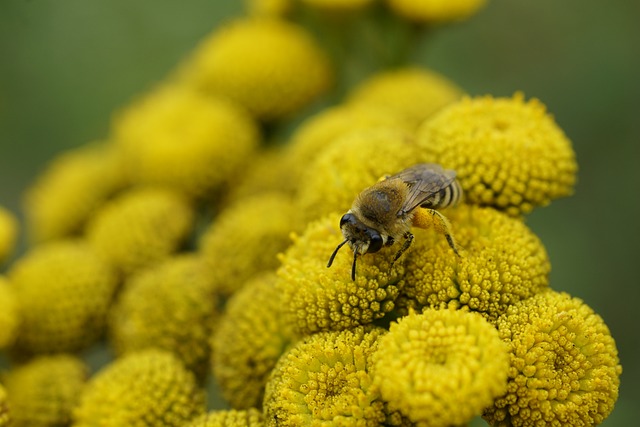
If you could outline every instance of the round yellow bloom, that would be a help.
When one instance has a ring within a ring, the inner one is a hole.
[[[110,143],[92,143],[64,153],[55,158],[27,191],[24,201],[26,224],[31,240],[38,242],[64,237],[80,233],[88,218],[110,197],[125,186],[127,181],[119,154]]]
[[[156,188],[133,188],[105,204],[95,215],[87,227],[87,239],[96,250],[121,271],[127,274],[159,262],[177,250],[191,230],[194,216],[193,208],[181,195],[166,189]]]
[[[599,425],[612,411],[618,396],[621,369],[615,342],[602,318],[581,300],[570,295],[549,290],[512,306],[498,321],[498,328],[501,338],[510,345],[511,366],[507,392],[485,411],[484,417],[492,426],[531,425],[551,425],[592,426]]]
[[[364,189],[374,184],[383,176],[396,173],[416,163],[418,155],[417,146],[409,134],[397,129],[378,128],[369,130],[356,131],[344,135],[333,141],[331,145],[317,155],[316,160],[308,166],[300,181],[300,193],[298,199],[298,211],[304,224],[333,212],[346,212],[351,206],[356,196]]]
[[[249,16],[262,17],[284,17],[291,11],[293,0],[244,0],[246,12]]]
[[[19,326],[21,313],[20,313],[17,299],[15,295],[15,292],[4,277],[0,275],[0,349],[6,348],[11,345],[12,345],[17,335]]]
[[[576,180],[577,164],[571,143],[546,111],[544,105],[535,99],[525,102],[523,94],[518,93],[512,98],[495,98],[490,97],[468,98],[450,106],[423,124],[418,131],[418,140],[423,150],[426,161],[438,163],[444,167],[455,171],[469,203],[492,206],[515,216],[530,212],[534,207],[547,205],[551,200],[572,194]]]
[[[1,206],[0,207],[0,264],[4,262],[14,249],[18,232],[18,222],[14,215],[9,211]]]
[[[274,192],[262,194],[238,201],[230,206],[219,215],[205,232],[200,241],[200,251],[206,262],[210,265],[217,289],[223,294],[230,294],[241,288],[248,279],[261,272],[275,269],[278,264],[277,254],[286,249],[290,242],[289,234],[293,226],[294,207],[289,197]]]
[[[5,382],[9,398],[9,404],[14,427],[36,427],[65,426],[70,424],[72,408],[76,405],[89,374],[88,368],[82,360],[70,355],[57,355],[53,356],[41,356],[30,361],[26,364],[9,371]]]
[[[319,333],[308,337],[299,342],[281,357],[267,384],[264,402],[265,421],[267,426],[312,426],[321,427],[340,426],[347,427],[352,426],[373,427],[382,425],[386,418],[386,407],[373,383],[373,379],[370,372],[372,368],[372,356],[377,346],[377,340],[385,331],[381,329],[367,329],[361,327],[351,330]]]
[[[11,425],[11,418],[10,411],[8,405],[7,398],[7,394],[5,389],[1,383],[0,386],[0,427],[7,427]]]
[[[374,355],[374,384],[379,387],[382,398],[389,403],[389,407],[405,415],[418,426],[441,427],[465,424],[475,417],[482,414],[482,410],[506,390],[509,359],[507,347],[501,340],[496,329],[478,314],[460,310],[443,309],[439,310],[429,309],[420,314],[413,312],[391,325],[389,333],[379,339],[378,349]]]
[[[186,427],[264,427],[264,421],[262,412],[254,408],[250,408],[246,410],[220,410],[210,412],[199,417],[184,426]]]
[[[200,258],[193,255],[184,255],[168,259],[161,264],[149,268],[131,277],[125,285],[124,289],[110,313],[110,334],[117,353],[124,354],[152,347],[164,349],[172,352],[180,358],[186,366],[203,379],[208,367],[209,355],[209,338],[217,318],[217,299],[212,284],[210,272]]]
[[[222,395],[233,408],[244,409],[261,406],[266,381],[277,361],[293,338],[292,332],[282,318],[283,303],[280,293],[275,286],[276,274],[266,273],[251,280],[227,302],[224,315],[215,330],[212,341],[212,366],[215,377],[222,390]]]
[[[475,14],[478,10],[484,6],[487,0],[386,0],[387,5],[397,14],[409,20],[421,23],[433,23],[464,20]]]
[[[143,97],[116,116],[114,123],[114,135],[132,180],[136,183],[168,186],[188,195],[201,197],[219,189],[223,183],[227,183],[231,174],[236,172],[258,145],[259,133],[256,124],[250,116],[238,106],[224,99],[206,96],[184,85],[174,85],[162,86]]]
[[[298,335],[306,335],[321,331],[346,329],[368,324],[382,317],[394,308],[394,301],[399,293],[398,282],[404,271],[402,258],[391,266],[391,262],[397,248],[383,248],[380,252],[359,257],[357,263],[356,279],[352,281],[351,274],[353,254],[350,248],[345,246],[336,256],[331,268],[327,268],[328,259],[339,243],[344,240],[339,228],[340,214],[332,214],[310,224],[301,236],[294,236],[294,244],[281,256],[282,264],[278,271],[279,278],[275,286],[282,294],[285,319]]]
[[[205,412],[205,398],[203,390],[197,386],[195,378],[172,353],[160,350],[145,350],[140,352],[132,353],[116,360],[105,367],[90,379],[74,412],[74,427],[91,427],[95,426],[110,427],[133,426],[164,427],[181,426]]]
[[[374,3],[374,0],[299,0],[303,3],[313,8],[331,12],[354,12],[363,9],[373,3]]]
[[[118,284],[117,275],[84,241],[54,241],[33,248],[14,264],[8,275],[10,283],[19,304],[22,320],[15,346],[18,353],[35,354],[40,353],[73,352],[86,348],[102,335],[106,320],[107,311]]]
[[[412,246],[406,255],[406,274],[403,279],[402,293],[397,302],[401,306],[408,306],[418,310],[424,307],[438,308],[443,302],[456,307],[467,306],[472,310],[480,312],[489,320],[493,321],[512,304],[542,291],[549,285],[550,264],[547,253],[541,241],[523,222],[493,209],[469,205],[462,205],[443,212],[451,222],[454,237],[461,251],[461,257],[455,255],[442,235],[430,230],[414,229],[415,238]]]
[[[332,73],[328,59],[313,38],[304,28],[283,20],[263,18],[247,18],[235,21],[223,27],[204,40],[183,68],[181,77],[187,82],[209,93],[226,96],[247,108],[255,117],[266,121],[280,119],[295,113],[329,88],[332,78]]]
[[[374,106],[391,110],[402,116],[415,128],[425,120],[444,107],[462,98],[463,91],[449,79],[429,69],[414,67],[407,67],[378,73],[361,83],[352,90],[348,98],[349,105],[365,105],[370,107]]]

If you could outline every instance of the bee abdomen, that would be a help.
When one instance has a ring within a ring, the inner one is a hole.
[[[451,184],[435,193],[421,204],[421,207],[434,209],[443,208],[456,205],[461,200],[463,193],[462,188],[456,179]]]

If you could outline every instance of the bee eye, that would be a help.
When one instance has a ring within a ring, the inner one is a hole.
[[[345,224],[350,223],[352,224],[356,222],[355,217],[352,213],[347,213],[343,215],[340,221],[340,227],[342,228]]]
[[[367,253],[373,253],[378,251],[382,248],[383,244],[383,240],[380,235],[376,232],[374,232],[370,234],[370,239],[369,246],[367,250]]]

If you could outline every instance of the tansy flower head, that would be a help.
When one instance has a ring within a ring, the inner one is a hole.
[[[224,410],[212,411],[197,418],[185,425],[185,427],[264,427],[263,413],[255,408],[250,408],[245,410]]]
[[[107,311],[118,284],[117,277],[113,269],[84,242],[71,240],[47,243],[33,248],[14,264],[8,275],[9,280],[19,304],[21,316],[21,323],[15,346],[19,354],[70,352],[81,350],[93,343],[104,331]]]
[[[511,366],[507,391],[503,396],[495,400],[494,405],[485,411],[484,417],[492,426],[529,425],[549,425],[594,426],[600,424],[612,411],[618,396],[619,378],[621,371],[615,342],[602,318],[582,301],[567,294],[549,290],[511,306],[498,321],[499,336],[510,345]]]
[[[3,263],[12,252],[16,242],[18,231],[18,224],[17,220],[13,214],[2,206],[0,206],[0,264]]]
[[[356,278],[352,281],[351,274],[353,254],[350,248],[345,247],[337,255],[330,269],[327,268],[327,261],[338,244],[344,240],[339,228],[340,214],[332,214],[310,224],[301,236],[294,236],[294,242],[281,258],[282,264],[278,271],[279,278],[276,285],[282,295],[285,318],[297,334],[306,335],[319,331],[346,329],[368,324],[382,317],[394,308],[394,301],[399,293],[397,284],[404,271],[403,266],[403,257],[391,266],[391,262],[396,251],[396,248],[384,248],[377,253],[364,255],[358,258]]]
[[[372,76],[351,90],[348,100],[350,105],[362,105],[383,107],[395,112],[404,117],[414,129],[425,120],[443,107],[456,101],[462,96],[462,90],[447,78],[429,69],[414,67],[407,67],[389,71],[382,72]]]
[[[190,196],[203,196],[220,189],[221,185],[227,183],[231,174],[236,172],[258,145],[259,135],[256,124],[251,117],[238,106],[225,99],[206,96],[184,85],[173,84],[162,86],[138,100],[114,118],[114,137],[122,154],[128,172],[135,183],[169,186]]]
[[[315,426],[319,427],[342,426],[380,426],[385,420],[387,415],[385,406],[372,382],[371,370],[372,366],[372,355],[377,347],[376,341],[385,331],[381,329],[367,329],[359,327],[352,330],[319,333],[308,337],[298,343],[281,357],[267,384],[264,402],[265,421],[267,426]]]
[[[55,158],[27,191],[24,201],[26,224],[31,240],[38,242],[67,236],[80,233],[88,218],[110,197],[126,185],[127,181],[121,159],[112,145],[107,143],[92,143],[67,152]]]
[[[127,274],[161,261],[177,250],[191,229],[194,215],[193,208],[181,195],[170,190],[159,188],[134,188],[123,193],[103,206],[90,221],[86,229],[87,238],[96,251],[120,270]]]
[[[381,397],[389,403],[389,408],[398,410],[419,426],[442,427],[465,424],[476,416],[498,396],[505,392],[509,367],[507,347],[500,339],[496,329],[478,314],[460,310],[442,309],[427,309],[421,315],[413,312],[391,325],[389,333],[379,339],[378,348],[374,355],[374,383],[380,390]]]
[[[292,332],[282,318],[283,303],[280,293],[275,286],[275,273],[266,273],[251,280],[229,299],[225,307],[225,312],[219,324],[215,329],[212,342],[212,359],[213,373],[222,390],[222,395],[233,408],[261,407],[264,389],[268,376],[286,347],[293,339]]]
[[[237,290],[252,276],[263,271],[275,269],[278,265],[277,254],[285,249],[290,242],[289,234],[293,226],[294,209],[290,198],[281,194],[272,192],[258,195],[238,201],[222,212],[203,234],[200,244],[200,252],[212,270],[218,291],[224,294],[230,294]]]
[[[468,18],[477,12],[486,2],[486,0],[385,0],[390,9],[399,15],[411,21],[422,23],[435,23],[464,20]]]
[[[95,426],[110,427],[133,426],[164,427],[181,426],[204,412],[205,408],[204,392],[197,386],[195,378],[172,353],[160,350],[145,350],[140,352],[132,353],[114,361],[105,367],[90,379],[74,411],[74,427],[86,427]]]
[[[10,286],[5,277],[0,276],[0,349],[3,349],[13,344],[17,334],[21,316],[17,300],[14,289]]]
[[[8,405],[6,389],[0,383],[0,427],[6,427],[11,425],[11,417]]]
[[[172,352],[182,360],[186,367],[194,371],[199,377],[203,377],[208,368],[209,350],[209,340],[217,315],[217,298],[213,289],[210,272],[200,258],[194,255],[183,255],[166,260],[158,265],[149,268],[129,278],[117,302],[110,312],[110,334],[117,353],[123,354],[152,347],[164,349]]]
[[[446,108],[422,125],[418,132],[418,142],[424,151],[425,160],[438,163],[457,172],[457,177],[465,192],[468,203],[492,206],[515,216],[530,212],[534,207],[547,205],[551,200],[571,194],[576,180],[577,165],[571,143],[546,111],[544,105],[535,99],[525,102],[523,94],[518,93],[512,98],[493,98],[489,96],[476,98],[467,98]]]
[[[468,306],[471,310],[481,312],[490,320],[494,320],[507,309],[509,305],[538,293],[547,287],[550,264],[545,248],[536,235],[521,221],[493,209],[469,205],[462,205],[445,211],[451,223],[454,235],[462,252],[460,257],[455,255],[442,235],[430,230],[414,230],[415,238],[411,249],[406,255],[406,271],[398,304],[419,309],[423,307],[439,307],[442,302],[455,306]]]
[[[76,404],[79,398],[89,374],[88,368],[82,360],[74,356],[61,354],[53,356],[41,356],[30,361],[26,364],[9,371],[5,382],[9,397],[9,402],[13,427],[36,427],[65,426],[70,425],[72,409]]]
[[[304,224],[333,212],[347,212],[357,195],[366,188],[374,184],[385,175],[390,175],[416,163],[417,147],[409,134],[397,129],[377,128],[364,131],[356,131],[341,136],[323,151],[319,153],[315,161],[309,165],[300,180],[298,203],[298,211]]]
[[[257,118],[268,121],[282,118],[296,112],[329,88],[332,78],[328,60],[314,39],[304,28],[280,19],[258,18],[248,18],[234,21],[216,31],[201,44],[183,67],[181,78],[198,88],[210,93],[226,96],[244,106]]]

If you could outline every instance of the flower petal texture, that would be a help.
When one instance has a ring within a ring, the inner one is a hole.
[[[506,393],[495,401],[485,412],[484,417],[492,426],[526,426],[553,425],[594,426],[600,424],[612,411],[619,393],[619,377],[622,371],[615,342],[602,318],[580,299],[572,297],[566,293],[549,290],[513,305],[498,321],[499,336],[510,345],[510,362],[509,383]]]
[[[507,347],[500,338],[496,329],[481,316],[468,311],[447,309],[427,309],[421,315],[413,312],[391,324],[389,333],[379,339],[378,348],[374,356],[374,384],[379,387],[382,398],[389,403],[389,407],[397,410],[419,426],[427,427],[444,427],[464,424],[482,413],[483,409],[506,390],[509,361]]]
[[[185,425],[185,427],[264,427],[263,413],[255,408],[250,408],[243,410],[218,410],[202,415]]]
[[[109,427],[132,426],[165,427],[180,426],[205,412],[204,392],[197,386],[194,375],[185,368],[178,358],[166,351],[153,349],[129,354],[109,364],[90,379],[74,412],[74,427],[91,427],[96,426]]]
[[[455,171],[469,203],[492,206],[515,216],[528,213],[536,206],[545,206],[554,199],[571,195],[576,181],[577,164],[571,143],[546,110],[545,106],[535,98],[526,102],[522,93],[517,93],[511,98],[494,98],[490,96],[466,98],[446,108],[422,125],[418,132],[418,141],[423,149],[426,161],[438,163],[444,167]]]

